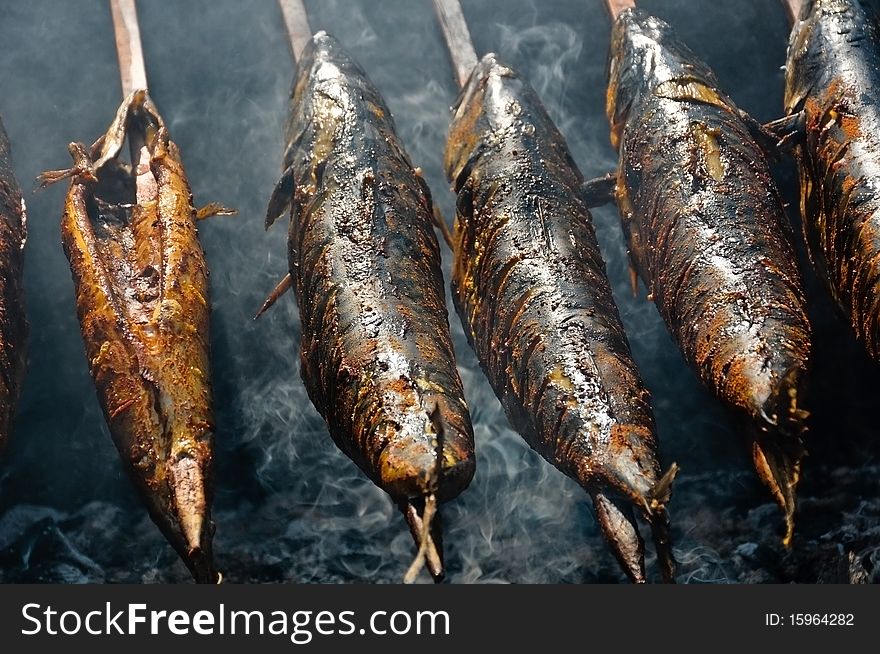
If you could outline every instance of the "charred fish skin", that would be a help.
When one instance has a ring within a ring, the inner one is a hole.
[[[785,107],[789,115],[804,111],[805,137],[795,150],[800,172],[803,227],[812,262],[873,360],[880,361],[880,186],[880,35],[877,17],[869,6],[855,0],[814,0],[803,4],[801,17],[792,30],[786,65]]]
[[[455,107],[445,155],[445,169],[458,199],[454,231],[453,298],[466,333],[511,422],[534,450],[593,494],[598,517],[627,573],[635,581],[644,581],[640,539],[629,515],[632,504],[655,525],[666,519],[663,504],[668,498],[668,483],[658,495],[660,476],[653,414],[648,393],[638,374],[608,281],[589,212],[579,193],[583,179],[562,137],[529,84],[491,53],[476,66]],[[671,558],[668,554],[668,572],[671,577]]]
[[[213,583],[219,578],[213,564],[211,506],[213,491],[213,453],[214,421],[212,412],[209,349],[208,271],[196,231],[192,197],[178,149],[145,91],[136,91],[123,102],[110,129],[91,149],[73,143],[74,169],[44,175],[44,179],[71,176],[61,227],[63,247],[71,265],[78,314],[90,370],[115,445],[154,522],[178,552],[198,582]],[[133,148],[137,160],[130,167],[117,160],[125,138],[139,145]]]
[[[455,360],[446,309],[439,245],[433,230],[430,192],[412,166],[394,130],[391,114],[380,95],[361,69],[334,38],[319,31],[308,44],[299,63],[287,129],[286,170],[270,204],[267,225],[289,210],[289,264],[302,322],[301,373],[313,404],[326,420],[333,440],[374,482],[399,502],[436,495],[439,500],[452,499],[467,487],[475,471],[473,430]]]
[[[719,89],[714,73],[673,35],[669,25],[635,8],[620,13],[613,30],[607,103],[613,143],[619,150],[617,200],[632,260],[684,356],[702,380],[721,401],[746,417],[754,428],[753,454],[757,471],[786,512],[789,541],[793,527],[794,491],[799,477],[805,416],[802,398],[811,354],[810,327],[790,229],[765,156],[755,139],[749,120]]]
[[[9,140],[2,122],[0,120],[0,452],[7,441],[20,392],[21,383],[25,372],[27,327],[24,308],[23,289],[23,251],[26,239],[27,228],[25,204],[12,167]]]

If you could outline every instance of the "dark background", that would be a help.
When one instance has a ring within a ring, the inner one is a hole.
[[[217,432],[216,556],[228,581],[399,581],[413,554],[410,536],[392,504],[333,446],[299,379],[297,311],[290,296],[256,324],[250,317],[286,269],[285,227],[262,231],[266,202],[280,170],[288,92],[294,69],[278,6],[270,0],[141,1],[139,13],[151,92],[182,152],[197,204],[216,201],[239,208],[239,217],[211,219],[199,230],[211,270],[213,352]],[[188,573],[153,526],[125,477],[95,398],[76,319],[71,279],[58,234],[64,185],[31,195],[32,180],[41,170],[68,166],[67,142],[92,141],[106,129],[121,99],[109,7],[103,0],[0,2],[0,110],[11,140],[15,167],[27,197],[30,229],[25,272],[30,337],[28,373],[11,442],[0,462],[0,581],[183,581]],[[736,425],[685,367],[651,302],[632,297],[616,210],[606,207],[594,213],[597,233],[636,359],[653,397],[664,461],[681,465],[671,507],[681,582],[836,581],[876,579],[880,553],[880,448],[875,420],[880,374],[868,361],[804,264],[814,329],[813,424],[794,549],[786,553],[779,543],[782,517],[754,476]],[[614,582],[623,578],[599,536],[584,492],[531,451],[510,428],[449,305],[457,355],[476,430],[479,469],[470,489],[443,509],[449,577],[454,582]],[[616,164],[603,108],[609,21],[600,0],[464,0],[463,7],[479,54],[494,50],[531,80],[566,138],[586,178],[604,173]],[[387,100],[413,161],[424,169],[436,201],[449,219],[454,206],[440,165],[449,112],[458,91],[429,0],[307,0],[312,27],[333,32],[360,62]],[[788,22],[780,4],[770,0],[645,0],[639,5],[670,22],[689,45],[712,66],[733,100],[762,121],[780,115]],[[791,161],[781,161],[777,178],[796,215],[797,195]]]

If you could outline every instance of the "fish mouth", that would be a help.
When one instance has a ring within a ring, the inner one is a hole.
[[[615,557],[630,581],[637,584],[647,583],[645,564],[645,551],[644,544],[638,529],[631,505],[614,498],[603,492],[593,492],[591,495],[599,524],[605,538],[609,544]]]
[[[662,579],[666,583],[675,583],[676,565],[671,540],[669,519],[666,504],[670,498],[672,481],[678,470],[677,464],[673,464],[646,496],[640,496],[637,501],[614,492],[594,491],[590,493],[601,530],[613,553],[629,579],[634,583],[646,583],[645,550],[635,517],[635,509],[639,510],[650,527]]]
[[[599,477],[580,478],[580,483],[591,496],[602,533],[628,578],[634,583],[645,583],[647,579],[644,556],[645,549],[635,516],[639,514],[649,525],[662,578],[665,583],[674,583],[677,565],[674,557],[667,506],[671,498],[673,481],[678,472],[678,465],[673,463],[663,475],[653,474],[628,475],[621,471],[606,471]]]
[[[463,491],[473,478],[475,471],[475,458],[456,459],[449,447],[444,447],[441,453],[418,444],[397,445],[393,444],[385,448],[380,458],[380,486],[394,498],[409,498],[422,497],[435,492],[439,501],[444,502],[453,499]]]
[[[421,440],[416,442],[391,442],[382,451],[379,461],[379,477],[381,487],[393,497],[402,498],[420,497],[437,491],[439,484],[439,471],[440,463],[437,452],[428,441]]]

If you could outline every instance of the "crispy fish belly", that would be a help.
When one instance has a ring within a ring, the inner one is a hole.
[[[286,135],[285,171],[270,202],[267,225],[290,210],[289,239],[289,266],[302,320],[302,376],[313,403],[326,420],[333,440],[372,480],[399,503],[456,497],[470,482],[475,470],[473,431],[456,366],[446,310],[438,241],[434,235],[429,191],[412,166],[394,130],[393,120],[379,93],[335,39],[322,32],[315,35],[303,53],[294,89]]]
[[[755,468],[786,513],[786,543],[791,537],[806,415],[801,398],[811,352],[810,329],[791,234],[765,155],[754,138],[752,121],[721,93],[713,73],[676,39],[668,25],[639,10],[627,10],[618,17],[613,31],[607,104],[613,142],[621,153],[616,194],[632,260],[684,356],[718,398],[750,421]]]
[[[812,261],[850,322],[858,338],[875,361],[880,361],[880,38],[875,14],[856,0],[815,0],[804,3],[802,20],[795,24],[788,51],[785,102],[789,115],[804,111],[805,138],[796,148],[801,180],[801,206],[804,230]]]
[[[152,517],[199,582],[217,581],[212,554],[213,525],[209,516],[212,496],[213,432],[209,356],[209,317],[207,267],[198,241],[191,193],[177,149],[146,91],[136,91],[123,102],[110,129],[90,150],[80,144],[70,144],[75,168],[43,174],[44,183],[71,176],[62,223],[62,239],[74,279],[77,308],[90,369],[115,444]],[[135,163],[130,167],[117,159],[127,137]]]
[[[22,280],[23,250],[26,238],[26,211],[20,188],[14,174],[11,163],[9,142],[3,124],[0,120],[0,450],[7,440],[19,395],[21,382],[25,371],[25,351],[27,328],[24,311]]]
[[[651,522],[666,577],[672,578],[673,566],[664,505],[669,496],[671,474],[661,478],[656,450],[655,427],[648,393],[639,377],[610,288],[589,212],[579,193],[583,180],[561,136],[534,91],[517,73],[490,54],[476,66],[455,108],[446,151],[444,167],[458,197],[454,238],[453,297],[462,322],[482,365],[511,422],[533,448],[592,495],[601,526],[627,574],[635,581],[644,581],[643,547],[631,511],[633,506]]]

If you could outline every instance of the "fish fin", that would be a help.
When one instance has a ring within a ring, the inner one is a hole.
[[[805,114],[802,110],[798,112],[778,118],[763,124],[761,129],[766,133],[771,134],[779,138],[783,138],[794,132],[801,131],[804,127]]]
[[[235,215],[238,213],[236,209],[230,208],[216,202],[212,202],[196,210],[195,220],[200,221],[213,216],[228,216]]]
[[[454,240],[445,219],[437,205],[433,205],[432,215],[433,217],[433,222],[440,232],[449,249],[454,251]]]
[[[66,169],[48,170],[43,172],[36,178],[34,191],[42,190],[49,186],[68,178],[75,177],[83,172],[76,169],[76,167]]]
[[[283,173],[273,190],[267,211],[265,222],[265,228],[269,229],[280,216],[292,209],[294,190],[295,188],[293,166],[289,166]]]
[[[788,115],[761,125],[761,132],[773,140],[775,149],[784,152],[790,151],[798,142],[802,137],[805,131],[805,112],[802,110],[794,114]]]
[[[581,196],[588,207],[596,207],[616,202],[616,189],[617,175],[615,171],[602,176],[581,183]]]
[[[69,169],[46,171],[37,177],[38,190],[67,178],[75,177],[79,180],[97,181],[96,172],[110,161],[117,158],[125,143],[128,131],[129,122],[133,113],[143,111],[153,119],[159,131],[164,130],[164,125],[146,90],[136,89],[126,97],[118,107],[113,120],[105,133],[88,148],[80,143],[71,143],[69,149],[74,159],[74,166]]]
[[[71,168],[65,169],[44,171],[36,179],[37,186],[34,190],[41,190],[64,179],[71,178],[76,178],[81,181],[97,182],[96,169],[86,147],[82,143],[74,142],[69,144],[68,148],[75,164]]]
[[[807,452],[799,439],[792,439],[792,442],[784,444],[757,438],[753,442],[753,463],[761,481],[768,487],[777,503],[783,511],[785,523],[785,534],[782,541],[786,548],[791,546],[794,531],[797,506],[796,490],[800,480],[802,460]]]
[[[186,561],[197,581],[211,583],[216,581],[208,543],[210,538],[210,520],[208,516],[207,493],[208,478],[202,466],[189,454],[181,454],[169,465],[168,476],[171,487],[171,495],[172,509],[182,536]]]
[[[661,510],[670,501],[673,481],[679,470],[677,463],[672,463],[669,468],[654,485],[651,489],[648,495],[648,507],[649,511]]]
[[[805,373],[803,366],[793,366],[783,377],[773,394],[767,399],[756,417],[757,421],[752,429],[752,449],[754,466],[761,480],[770,490],[774,498],[783,511],[785,520],[784,546],[789,547],[792,541],[797,507],[797,487],[801,478],[802,462],[807,453],[804,441],[809,413],[799,404]]]
[[[804,132],[804,124],[805,116],[803,111],[762,124],[744,111],[739,110],[740,117],[746,124],[750,133],[764,152],[774,160],[778,160],[781,153],[788,153],[798,143]]]
[[[285,276],[276,286],[271,292],[259,310],[255,315],[253,319],[256,320],[269,309],[274,305],[277,300],[292,288],[293,282],[291,273],[289,271]]]

